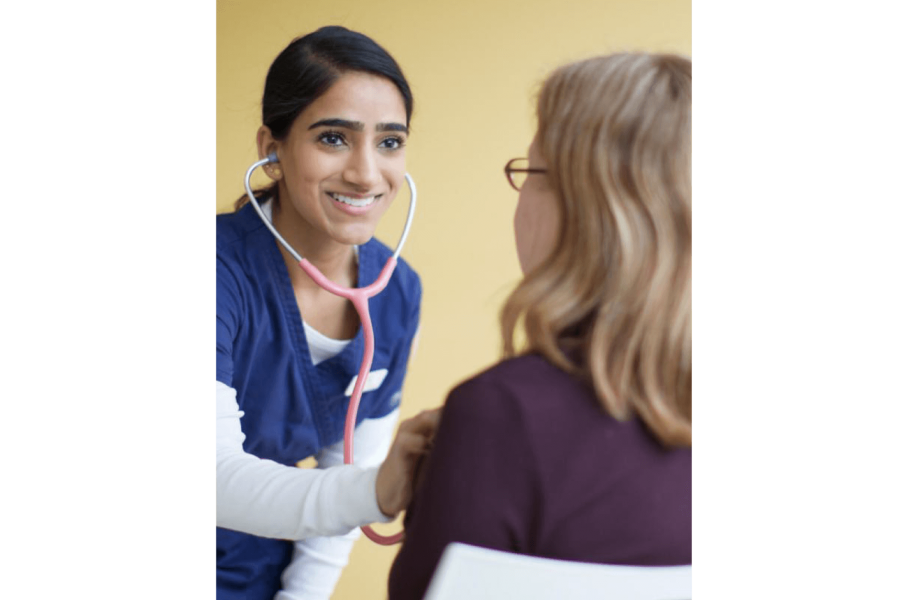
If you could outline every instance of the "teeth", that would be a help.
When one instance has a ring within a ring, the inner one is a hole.
[[[369,205],[373,203],[375,199],[375,196],[360,199],[356,199],[345,196],[335,193],[330,193],[329,195],[339,201],[354,207],[364,207]]]

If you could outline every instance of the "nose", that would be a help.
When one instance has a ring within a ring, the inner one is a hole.
[[[362,147],[358,147],[352,152],[344,171],[344,179],[363,190],[368,190],[376,186],[382,177],[379,169],[377,152],[373,149]]]

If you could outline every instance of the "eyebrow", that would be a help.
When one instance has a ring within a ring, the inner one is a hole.
[[[309,130],[319,127],[335,127],[349,129],[355,131],[364,131],[364,124],[357,121],[350,121],[342,119],[333,118],[320,120],[310,125]],[[375,126],[376,132],[391,131],[398,131],[408,134],[408,128],[402,124],[396,123],[380,123]]]

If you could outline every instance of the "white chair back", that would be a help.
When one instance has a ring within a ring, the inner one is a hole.
[[[444,551],[424,600],[561,600],[689,600],[692,594],[691,565],[668,567],[625,566],[572,562],[528,556],[477,547],[459,543],[451,543]]]

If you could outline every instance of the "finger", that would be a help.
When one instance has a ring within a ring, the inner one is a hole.
[[[413,417],[402,422],[398,431],[403,431],[426,434],[432,432],[437,429],[440,420],[441,408],[425,410]]]
[[[430,438],[422,435],[400,432],[396,438],[395,445],[400,452],[405,455],[416,455],[421,454],[431,449],[432,444]]]
[[[409,434],[395,442],[397,451],[408,457],[419,456],[430,453],[434,447],[434,436],[430,435]]]

